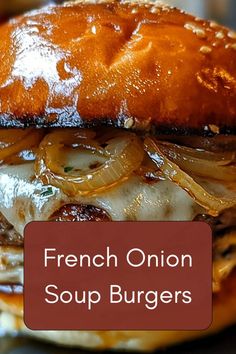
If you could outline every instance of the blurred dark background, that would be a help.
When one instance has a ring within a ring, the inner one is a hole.
[[[165,2],[179,7],[198,16],[216,20],[224,24],[233,28],[236,28],[236,0],[162,0]],[[31,8],[38,7],[50,3],[55,2],[59,3],[64,1],[62,0],[0,0],[0,17],[5,18],[19,12],[24,11]]]
[[[192,13],[198,16],[216,20],[219,22],[236,29],[236,0],[167,0],[164,2],[169,3],[184,9],[187,11]]]

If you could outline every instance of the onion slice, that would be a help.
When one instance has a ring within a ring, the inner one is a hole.
[[[236,165],[231,164],[235,162],[235,152],[227,153],[224,154],[220,153],[214,153],[203,150],[189,148],[165,142],[158,142],[158,145],[161,151],[172,161],[176,162],[179,167],[185,171],[198,176],[204,177],[208,177],[213,179],[232,182],[236,181]]]
[[[44,134],[44,130],[30,129],[21,130],[17,129],[4,129],[0,131],[0,147],[1,145],[0,154],[0,161],[4,161],[9,157],[18,153],[24,150],[27,150],[38,145],[40,142]]]
[[[186,173],[176,164],[167,158],[161,150],[156,142],[151,138],[146,138],[144,142],[145,149],[149,156],[156,165],[162,172],[165,177],[170,180],[177,184],[182,188],[188,192],[196,201],[200,205],[207,210],[208,214],[214,216],[218,216],[223,210],[228,209],[236,205],[236,199],[229,199],[219,198],[209,194],[206,190],[193,180],[193,178]]]
[[[121,131],[119,135],[115,134],[115,138],[111,138],[107,141],[99,144],[99,142],[89,136],[87,137],[83,135],[83,130],[64,130],[60,132],[53,132],[47,135],[40,144],[39,151],[35,164],[35,168],[36,176],[45,184],[50,184],[63,190],[66,194],[71,196],[80,195],[86,195],[103,191],[113,186],[127,178],[132,172],[138,169],[143,159],[144,153],[142,144],[139,138],[134,134]],[[84,150],[102,157],[104,162],[97,167],[75,172],[76,168],[66,174],[64,169],[63,171],[61,158],[66,147],[70,146],[73,150],[78,149],[78,154]]]

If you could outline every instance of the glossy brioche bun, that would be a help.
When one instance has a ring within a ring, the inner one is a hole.
[[[151,331],[103,331],[95,332],[81,331],[31,331],[25,328],[22,318],[23,299],[21,297],[21,303],[17,301],[18,307],[14,306],[10,296],[0,296],[0,307],[6,311],[0,315],[0,327],[9,331],[16,330],[28,335],[55,343],[59,345],[83,347],[97,349],[112,349],[151,350],[168,346],[214,333],[236,322],[236,270],[223,282],[221,292],[213,296],[213,322],[210,328],[206,331],[161,331],[157,332]]]
[[[14,19],[0,27],[0,59],[1,63],[0,80],[0,127],[21,127],[31,125],[41,127],[53,126],[68,127],[81,127],[87,125],[108,124],[120,127],[141,129],[146,130],[153,126],[157,131],[192,132],[226,132],[235,133],[236,123],[236,35],[232,31],[209,22],[197,19],[174,8],[154,3],[112,1],[90,2],[78,2],[57,6],[49,6]]]

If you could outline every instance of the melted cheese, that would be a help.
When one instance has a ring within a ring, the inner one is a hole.
[[[42,185],[34,176],[33,164],[29,163],[16,166],[2,166],[0,169],[0,211],[22,236],[26,224],[32,221],[48,220],[51,215],[61,206],[68,203],[77,203],[93,205],[105,209],[114,221],[137,220],[149,220],[176,221],[191,220],[198,214],[202,212],[202,208],[198,206],[192,198],[182,189],[170,181],[159,181],[153,184],[149,184],[143,181],[141,177],[133,176],[121,184],[109,190],[91,197],[82,197],[70,198],[57,188]]]
[[[15,166],[2,166],[0,169],[0,211],[22,236],[26,224],[32,221],[43,221],[48,220],[53,213],[63,205],[68,203],[89,204],[102,208],[111,216],[112,220],[118,221],[133,220],[172,221],[192,220],[197,215],[205,211],[182,189],[170,181],[159,181],[150,184],[145,182],[141,177],[135,176],[131,176],[128,180],[117,186],[102,193],[89,197],[84,197],[78,196],[74,198],[70,198],[63,193],[60,189],[50,186],[44,186],[35,177],[34,172],[33,163],[29,163]],[[9,248],[9,252],[5,252],[2,256],[2,269],[0,269],[0,282],[12,282],[23,283],[22,275],[23,271],[22,265],[23,259],[23,251],[15,252],[13,248]],[[214,261],[213,279],[214,291],[219,291],[221,281],[226,277],[236,265],[236,254],[227,259],[219,258]],[[223,239],[223,246],[219,243],[218,248],[223,247],[227,249],[232,243],[232,235]],[[206,187],[220,190],[215,184],[206,185]]]

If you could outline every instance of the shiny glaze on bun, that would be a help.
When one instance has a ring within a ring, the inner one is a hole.
[[[96,3],[80,2],[43,8],[13,19],[0,27],[0,126],[16,127],[32,125],[36,126],[79,127],[102,124],[135,129],[147,130],[153,127],[158,131],[170,131],[181,132],[185,131],[210,132],[235,132],[236,124],[236,33],[216,24],[195,18],[177,9],[158,4],[113,1]]]

